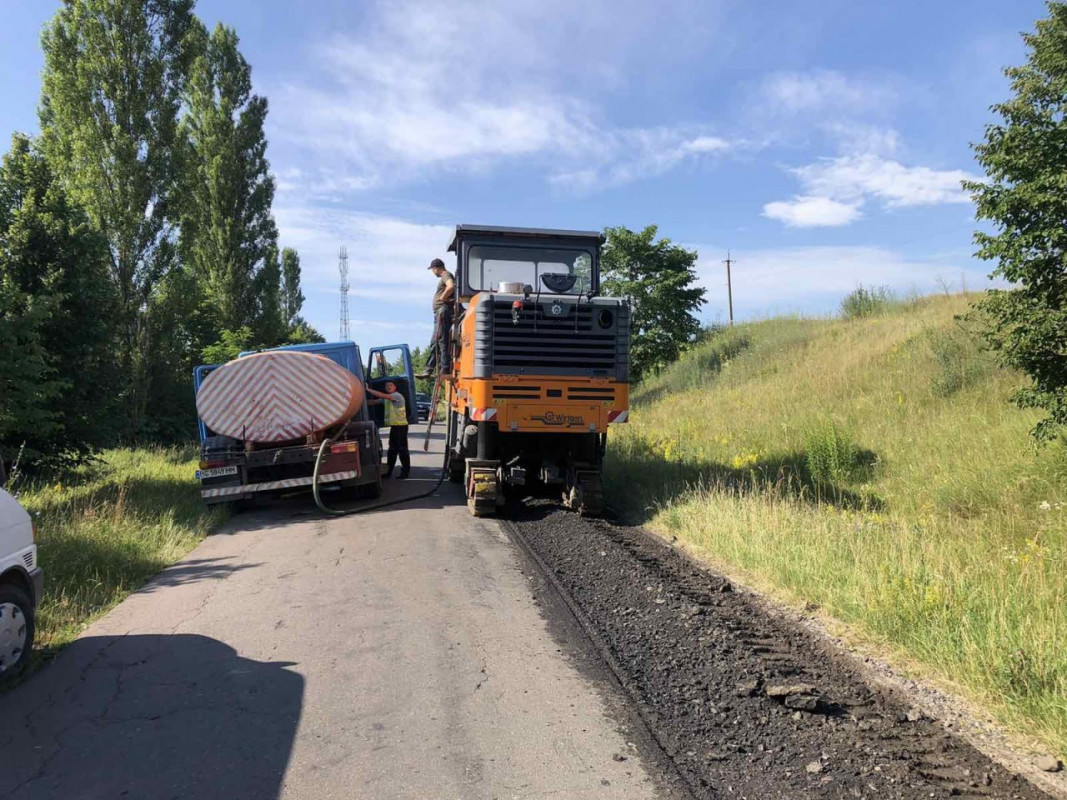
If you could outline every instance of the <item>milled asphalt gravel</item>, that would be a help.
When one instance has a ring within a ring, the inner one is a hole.
[[[72,798],[613,798],[1044,798],[1031,784],[997,766],[895,696],[870,687],[848,659],[824,646],[812,632],[768,612],[761,603],[642,531],[586,520],[542,500],[515,507],[513,524],[470,518],[457,487],[446,483],[433,498],[350,518],[323,518],[304,496],[238,517],[95,624],[49,665],[0,700],[0,798]],[[428,456],[416,452],[414,481],[389,486],[393,497],[430,488],[440,460],[440,437]]]
[[[641,732],[631,730],[622,698],[595,677],[595,664],[565,620],[548,624],[551,603],[540,603],[542,580],[531,572],[497,522],[472,520],[456,487],[446,483],[438,495],[411,505],[344,519],[323,519],[306,498],[290,500],[237,518],[98,622],[51,664],[0,700],[0,797],[21,800],[32,798],[257,798],[634,798],[678,797],[654,763],[641,761]],[[441,456],[439,438],[431,456],[416,454],[414,480],[390,488],[412,494],[430,485]]]
[[[515,527],[590,622],[621,671],[621,681],[696,794],[703,797],[771,798],[1046,798],[1026,780],[1009,773],[909,705],[906,700],[871,688],[848,659],[830,651],[808,629],[769,614],[753,597],[734,590],[729,581],[695,565],[677,551],[642,531],[580,518],[545,502],[534,502],[516,511]]]

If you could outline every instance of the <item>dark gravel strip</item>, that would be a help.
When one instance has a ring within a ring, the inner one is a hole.
[[[616,671],[662,747],[674,761],[687,783],[703,796],[768,800],[775,798],[1048,798],[1026,781],[1000,767],[898,698],[868,686],[847,661],[827,651],[808,630],[768,615],[751,597],[735,591],[727,580],[698,567],[665,544],[639,530],[581,518],[548,503],[534,503],[514,512],[515,529],[556,577],[612,655]]]

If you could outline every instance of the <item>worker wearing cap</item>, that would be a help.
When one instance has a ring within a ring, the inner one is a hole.
[[[384,425],[390,428],[387,455],[387,469],[384,477],[390,478],[399,456],[401,469],[397,479],[404,479],[409,476],[411,467],[408,439],[408,423],[406,405],[406,400],[393,381],[388,381],[385,386],[386,392],[381,392],[367,386],[365,390],[377,400],[368,400],[368,403],[382,403],[384,407]]]
[[[455,290],[455,276],[446,270],[442,259],[434,258],[428,268],[438,280],[432,303],[434,315],[434,333],[429,348],[429,356],[424,371],[416,377],[428,378],[438,371],[447,372],[451,369],[450,358],[450,349],[453,315],[453,301]]]

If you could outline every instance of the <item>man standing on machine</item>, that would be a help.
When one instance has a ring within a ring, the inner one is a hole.
[[[388,381],[385,386],[386,392],[381,392],[367,386],[365,391],[378,400],[368,400],[368,403],[384,403],[384,425],[389,428],[389,435],[387,455],[387,470],[384,477],[390,478],[399,456],[401,468],[397,479],[409,478],[411,464],[408,441],[408,423],[405,397],[398,391],[395,382]]]
[[[455,291],[455,276],[446,270],[442,259],[434,258],[428,268],[438,280],[432,303],[434,315],[434,333],[429,348],[429,356],[424,369],[417,377],[422,378],[432,377],[438,372],[445,373],[451,370],[450,351],[453,317],[453,299]]]

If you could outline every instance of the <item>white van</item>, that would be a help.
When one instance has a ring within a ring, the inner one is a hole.
[[[15,673],[24,665],[32,649],[35,627],[35,612],[43,591],[43,573],[37,562],[36,532],[30,516],[10,494],[0,488],[0,679]]]

